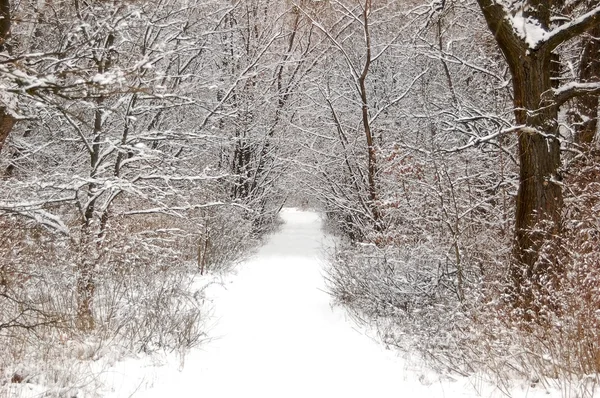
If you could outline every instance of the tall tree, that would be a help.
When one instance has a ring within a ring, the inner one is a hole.
[[[512,298],[519,307],[531,308],[534,298],[531,287],[541,287],[553,267],[558,266],[552,255],[540,255],[545,243],[552,240],[560,231],[563,202],[560,167],[561,163],[558,118],[559,107],[571,98],[600,91],[600,82],[574,82],[559,87],[555,78],[558,71],[556,50],[558,46],[586,32],[600,24],[600,7],[597,6],[559,26],[553,24],[553,14],[565,4],[560,0],[529,0],[517,3],[500,0],[478,0],[478,4],[493,35],[508,64],[512,78],[514,95],[514,113],[518,128],[518,153],[520,165],[519,187],[517,195],[515,237],[513,252],[514,261],[511,267],[511,275],[513,287]]]

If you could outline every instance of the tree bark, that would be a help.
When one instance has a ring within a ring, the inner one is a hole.
[[[10,48],[8,43],[11,33],[11,25],[10,2],[9,0],[0,0],[0,52],[6,51],[10,53]],[[0,108],[0,153],[7,138],[15,124],[16,120],[10,113],[6,105],[1,103]]]
[[[16,120],[8,111],[6,106],[0,106],[0,152],[1,152],[5,142],[13,128],[16,122]]]
[[[89,332],[95,328],[95,321],[93,313],[93,303],[96,287],[95,276],[96,254],[94,248],[95,243],[93,239],[93,233],[90,227],[85,226],[82,229],[82,238],[80,250],[81,250],[76,281],[77,314],[77,326],[81,331]]]
[[[518,150],[520,163],[519,186],[516,203],[514,261],[511,271],[515,293],[528,307],[534,299],[530,287],[539,288],[543,278],[550,274],[554,261],[551,257],[540,257],[543,246],[558,235],[561,222],[561,214],[563,201],[560,183],[560,144],[558,140],[558,110],[555,104],[545,105],[541,99],[544,93],[552,89],[551,74],[551,54],[547,51],[542,51],[521,58],[521,62],[515,62],[512,68],[514,89],[515,118],[518,124],[528,126],[518,133]]]
[[[599,103],[598,94],[582,96],[575,99],[575,112],[573,116],[575,123],[575,142],[587,149],[590,147],[596,135],[598,127],[598,109]],[[579,71],[579,80],[582,82],[592,82],[600,80],[600,25],[590,30],[590,36],[584,39]]]
[[[11,24],[10,1],[8,0],[0,0],[0,52],[6,51],[10,52],[9,50],[8,41],[10,37],[11,33]]]

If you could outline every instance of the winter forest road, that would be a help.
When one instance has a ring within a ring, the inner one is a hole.
[[[402,396],[397,389],[400,369],[394,359],[372,340],[354,330],[344,318],[343,311],[333,310],[330,305],[331,298],[325,291],[322,267],[324,237],[319,214],[284,208],[282,214],[285,224],[268,241],[256,255],[242,266],[234,280],[218,292],[211,290],[208,295],[213,296],[218,319],[216,325],[209,333],[214,339],[197,352],[188,355],[183,371],[141,396],[164,397],[255,397],[260,398],[311,397],[381,397]]]
[[[134,397],[281,398],[301,398],[466,397],[477,396],[472,381],[466,380],[459,382],[441,381],[432,374],[407,369],[405,363],[392,352],[357,330],[346,317],[342,309],[330,308],[331,297],[326,293],[323,272],[324,257],[323,246],[326,239],[321,229],[319,214],[284,208],[282,215],[285,222],[280,231],[273,235],[254,257],[242,265],[237,275],[225,287],[214,284],[206,294],[214,300],[216,325],[208,332],[212,340],[187,355],[182,369],[164,369],[150,379],[146,378],[145,385],[135,392]],[[501,396],[497,391],[480,391],[485,396]]]

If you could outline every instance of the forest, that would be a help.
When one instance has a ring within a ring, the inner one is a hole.
[[[284,206],[308,206],[322,213],[327,230],[339,240],[330,254],[326,278],[334,303],[346,309],[356,321],[376,329],[381,343],[398,350],[417,350],[435,370],[462,375],[481,373],[500,386],[513,377],[565,389],[565,396],[592,396],[600,379],[600,152],[598,129],[600,82],[600,0],[69,0],[0,0],[0,385],[46,380],[64,393],[78,375],[63,362],[90,361],[107,353],[125,357],[129,352],[184,351],[201,344],[206,336],[204,292],[194,286],[196,275],[229,273],[281,225],[278,215]]]

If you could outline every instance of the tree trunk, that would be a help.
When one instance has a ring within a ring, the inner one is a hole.
[[[598,110],[599,102],[598,95],[587,95],[575,99],[575,111],[573,117],[575,124],[575,142],[581,145],[585,148],[589,148],[595,138],[598,127]],[[600,25],[590,31],[590,36],[584,39],[579,72],[579,80],[583,82],[591,82],[598,81],[600,77]]]
[[[0,52],[6,51],[10,53],[10,48],[7,42],[10,37],[11,31],[10,0],[0,0]],[[5,105],[0,105],[0,152],[1,152],[5,142],[14,125],[16,120],[9,112]]]
[[[4,106],[0,106],[0,152],[1,152],[5,142],[13,128],[16,120],[13,116],[9,114],[7,108]]]
[[[539,51],[520,58],[510,66],[513,73],[515,115],[517,124],[527,126],[518,133],[518,151],[520,163],[519,186],[517,195],[514,256],[516,261],[512,265],[511,274],[516,301],[529,308],[534,300],[533,295],[545,278],[552,274],[551,269],[555,264],[552,253],[541,253],[544,246],[558,235],[561,223],[562,199],[559,170],[560,164],[560,144],[558,140],[558,108],[553,104],[543,104],[542,95],[552,89],[552,56],[549,52]]]
[[[0,52],[6,51],[10,52],[9,46],[7,42],[9,40],[11,33],[11,23],[10,4],[10,0],[0,0]]]
[[[76,292],[77,296],[77,312],[79,327],[84,331],[90,331],[96,326],[93,314],[93,303],[96,286],[95,274],[99,258],[98,251],[100,243],[105,233],[104,229],[108,221],[108,207],[99,219],[97,213],[97,202],[99,198],[97,195],[98,185],[96,181],[100,173],[102,158],[101,158],[103,135],[103,105],[106,96],[100,96],[95,99],[96,105],[92,135],[91,146],[89,153],[90,157],[90,181],[87,188],[87,197],[88,201],[83,213],[82,230],[80,245],[81,252],[78,267]],[[113,63],[112,47],[115,40],[114,34],[109,33],[103,44],[105,52],[96,62],[98,73],[105,73],[111,70]]]
[[[84,216],[82,222],[82,233],[80,243],[80,258],[78,262],[76,294],[77,296],[77,309],[78,327],[83,331],[89,331],[94,329],[95,325],[93,313],[93,302],[95,291],[95,272],[97,255],[96,250],[97,243],[95,237],[100,237],[94,227],[94,221],[96,210],[96,203],[97,199],[96,195],[97,185],[94,180],[97,178],[100,158],[100,144],[102,129],[102,112],[98,108],[95,113],[92,147],[90,154],[90,167],[91,165],[90,177],[91,181],[88,186],[88,202],[84,212]],[[103,97],[97,100],[97,105],[99,108],[103,101]]]
[[[375,230],[380,231],[383,229],[378,201],[378,191],[376,179],[377,177],[377,156],[368,111],[368,101],[366,84],[366,80],[372,60],[371,55],[371,40],[368,17],[371,10],[371,0],[365,0],[363,12],[363,26],[365,37],[366,53],[365,62],[362,73],[359,77],[358,81],[362,105],[361,113],[364,132],[367,144],[368,160],[368,183],[369,201]]]
[[[86,220],[81,229],[81,235],[79,245],[79,257],[77,262],[78,266],[76,277],[76,295],[77,305],[76,309],[77,323],[77,327],[84,332],[89,332],[95,328],[95,321],[93,313],[93,302],[95,293],[96,285],[95,279],[97,256],[95,236],[96,236],[91,220]]]
[[[80,263],[80,269],[77,276],[77,327],[83,331],[92,331],[95,327],[95,322],[93,314],[93,300],[95,292],[95,282],[93,268],[93,263],[90,263],[91,259],[84,259],[82,263]]]

